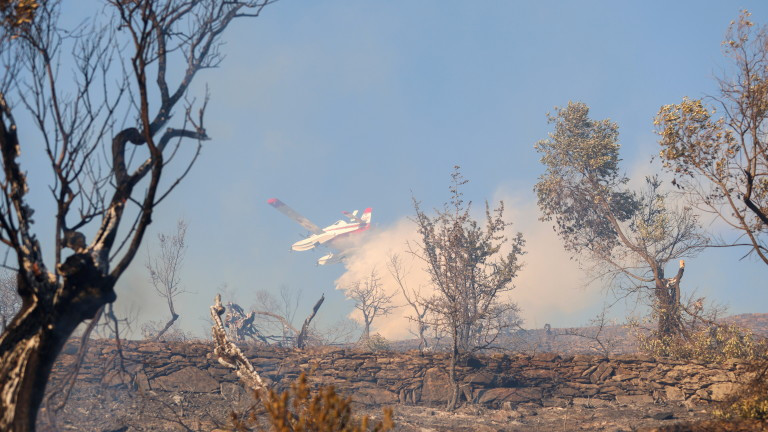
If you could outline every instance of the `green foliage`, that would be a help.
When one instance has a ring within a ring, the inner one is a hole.
[[[689,361],[720,362],[730,359],[755,360],[763,357],[768,351],[768,346],[765,339],[754,335],[750,330],[733,325],[724,324],[720,325],[702,326],[686,335],[661,336],[655,333],[642,332],[635,326],[632,331],[638,339],[641,351],[656,357],[667,357],[679,360]]]
[[[750,246],[752,250],[764,263],[768,264],[768,159],[764,132],[768,115],[768,27],[755,25],[749,18],[750,14],[744,10],[738,20],[732,22],[722,51],[732,64],[727,69],[728,75],[719,79],[720,95],[712,98],[723,114],[719,116],[716,108],[706,106],[702,100],[684,98],[681,103],[661,106],[654,122],[661,147],[660,156],[665,168],[674,174],[678,187],[688,195],[691,203],[723,220],[740,234],[744,246]]]
[[[309,385],[306,376],[303,372],[287,391],[280,393],[270,390],[263,398],[257,391],[256,395],[261,409],[253,410],[246,420],[242,421],[233,412],[232,420],[235,430],[239,432],[254,431],[285,432],[365,432],[369,431],[380,432],[391,430],[394,426],[392,419],[392,409],[384,408],[382,419],[372,424],[367,416],[360,418],[353,415],[350,398],[344,398],[337,394],[333,386],[323,386],[314,392]]]
[[[646,178],[647,188],[639,193],[626,189],[627,178],[619,173],[619,161],[618,126],[609,120],[596,121],[589,118],[589,109],[585,104],[570,102],[565,108],[556,108],[556,115],[549,115],[549,122],[554,124],[554,132],[550,133],[548,140],[539,141],[535,146],[546,169],[535,186],[539,207],[543,213],[542,221],[555,220],[557,232],[563,240],[565,248],[575,254],[587,252],[598,261],[612,260],[631,253],[647,263],[653,270],[668,261],[682,257],[701,246],[703,240],[699,234],[695,215],[687,208],[677,211],[667,204],[668,195],[660,190],[661,182],[655,177]]]
[[[668,204],[668,194],[660,189],[661,183],[657,177],[646,178],[647,188],[637,193],[626,188],[628,179],[619,172],[618,126],[609,120],[594,120],[589,117],[589,109],[585,104],[570,102],[565,108],[556,108],[556,115],[549,115],[549,122],[555,125],[547,140],[539,141],[535,147],[542,156],[541,161],[546,169],[535,186],[543,221],[555,220],[555,229],[574,258],[593,265],[598,276],[607,276],[617,286],[647,298],[658,321],[658,333],[669,335],[679,333],[683,326],[680,303],[680,281],[685,263],[681,260],[677,276],[670,278],[665,276],[665,267],[669,262],[698,253],[708,243],[691,208],[676,209]]]
[[[548,114],[549,123],[554,125],[554,131],[549,134],[549,139],[537,142],[535,148],[542,156],[541,161],[547,170],[535,186],[539,207],[543,213],[542,220],[548,221],[555,219],[557,232],[563,238],[565,248],[575,253],[598,250],[603,255],[609,254],[619,243],[616,227],[606,216],[606,211],[610,212],[617,221],[627,221],[638,211],[638,203],[633,194],[623,189],[628,179],[619,172],[619,157],[618,126],[609,120],[592,120],[589,116],[589,106],[579,102],[569,102],[565,108],[555,108],[555,115]]]
[[[728,171],[729,160],[736,156],[739,149],[732,131],[727,129],[723,118],[713,119],[716,109],[709,110],[700,99],[692,100],[685,97],[681,103],[662,106],[654,121],[662,148],[660,154],[665,168],[671,169],[674,173],[692,177],[700,170],[706,171],[716,181],[724,181],[732,173]]]

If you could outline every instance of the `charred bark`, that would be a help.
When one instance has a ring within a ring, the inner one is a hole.
[[[0,414],[0,430],[10,430],[21,432],[34,430],[37,413],[42,402],[47,380],[57,356],[74,330],[82,321],[93,317],[101,306],[115,299],[112,278],[102,276],[89,257],[76,254],[68,259],[62,269],[66,276],[59,287],[38,278],[31,278],[37,286],[30,286],[29,275],[19,273],[18,288],[20,293],[25,293],[23,308],[0,337]],[[54,296],[37,296],[37,292],[58,294]]]
[[[677,273],[674,278],[663,278],[663,270],[659,269],[657,272],[659,276],[656,281],[656,312],[658,316],[657,331],[659,337],[669,337],[677,335],[683,335],[685,330],[682,323],[680,282],[683,276],[685,268],[684,260],[680,260],[680,265]]]
[[[80,343],[76,355],[75,361],[69,366],[64,378],[58,381],[55,386],[48,389],[42,403],[44,409],[45,417],[44,421],[47,422],[47,427],[57,430],[56,419],[57,415],[66,405],[70,397],[86,355],[88,350],[90,335],[96,327],[104,311],[103,306],[90,321],[80,338]]]
[[[456,409],[459,403],[460,393],[457,370],[457,364],[459,360],[460,353],[459,344],[459,332],[457,326],[453,326],[452,343],[452,348],[449,369],[449,378],[451,385],[451,389],[452,389],[450,398],[447,404],[447,409],[452,411]]]
[[[166,333],[179,317],[179,315],[172,311],[172,316],[171,318],[165,325],[157,334],[153,339],[155,341],[160,340],[161,337]]]
[[[306,342],[309,325],[311,321],[314,317],[324,301],[324,294],[322,294],[321,297],[315,305],[314,305],[312,313],[306,318],[299,333],[297,337],[297,348],[302,349],[306,346]]]
[[[273,0],[190,2],[180,9],[170,3],[152,0],[138,2],[110,1],[109,5],[115,12],[121,37],[109,30],[117,25],[108,21],[92,35],[85,31],[65,34],[58,23],[58,1],[38,2],[34,20],[15,38],[1,38],[2,64],[9,72],[0,89],[0,156],[2,164],[0,183],[0,242],[12,250],[17,260],[17,290],[22,300],[21,309],[0,337],[0,431],[26,432],[35,429],[35,420],[54,361],[74,329],[84,320],[91,319],[102,306],[115,300],[114,284],[134,259],[153,216],[153,210],[185,177],[199,154],[201,142],[208,139],[203,123],[205,101],[196,120],[192,115],[193,101],[184,106],[183,129],[170,128],[168,122],[200,69],[218,66],[220,37],[229,24],[238,17],[255,16]],[[55,204],[55,239],[51,245],[54,258],[53,271],[46,270],[42,248],[32,229],[34,211],[25,198],[29,187],[18,159],[21,149],[12,107],[24,106],[29,110],[34,124],[43,136],[43,151],[55,180],[50,186]],[[59,69],[54,62],[63,55],[60,51],[64,40],[70,41],[78,59],[72,82],[78,86],[71,96],[57,87]],[[186,139],[197,140],[197,150],[192,149],[185,169],[163,189],[159,189],[163,170]],[[165,67],[170,59],[186,67],[175,86],[170,86]],[[111,82],[116,64],[124,79],[116,83],[115,95],[96,90],[98,82]],[[109,136],[118,117],[137,119],[114,136]],[[145,160],[125,158],[129,142],[131,149],[141,145]],[[119,227],[128,205],[135,218],[127,227]],[[93,232],[89,244],[82,232]],[[96,93],[103,93],[103,100],[93,100]],[[157,93],[147,87],[156,82]],[[152,94],[160,94],[158,100],[150,100]]]

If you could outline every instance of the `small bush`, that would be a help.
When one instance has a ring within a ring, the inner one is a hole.
[[[743,418],[763,421],[768,420],[768,360],[764,359],[754,367],[755,374],[754,378],[748,383],[742,386],[739,391],[735,392],[731,399],[725,402],[720,409],[715,410],[714,414],[723,419]]]
[[[715,410],[714,414],[719,417],[724,419],[743,418],[757,420],[768,420],[768,395],[752,395],[754,396],[740,399],[728,405],[724,408]]]
[[[387,339],[378,333],[375,333],[369,337],[361,340],[360,345],[363,349],[374,352],[383,351],[390,351],[391,349],[389,342]]]
[[[637,327],[633,327],[633,333],[638,339],[640,350],[650,355],[658,357],[667,357],[680,360],[690,361],[721,362],[728,359],[736,359],[753,360],[762,358],[768,350],[765,339],[754,335],[750,330],[736,326],[724,324],[702,327],[686,335],[660,337],[653,333],[642,332]]]
[[[394,425],[392,419],[392,409],[384,408],[382,419],[371,425],[368,416],[360,418],[353,415],[350,398],[344,398],[337,394],[333,386],[324,386],[313,392],[308,384],[306,376],[302,373],[290,389],[282,393],[271,390],[263,397],[257,392],[256,397],[260,406],[255,407],[245,421],[239,420],[239,416],[232,412],[232,421],[236,431],[305,432],[382,432],[391,430]]]
[[[681,335],[674,337],[658,337],[655,333],[641,331],[637,325],[632,326],[633,331],[639,342],[640,348],[643,352],[658,357],[667,357],[679,360],[689,361],[722,362],[728,359],[739,359],[754,362],[755,377],[749,382],[743,385],[725,402],[717,409],[713,410],[714,416],[727,420],[737,419],[768,420],[768,361],[766,357],[768,346],[766,339],[754,335],[750,330],[733,325],[717,325],[703,326],[685,337]]]

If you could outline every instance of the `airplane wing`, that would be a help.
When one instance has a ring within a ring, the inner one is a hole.
[[[325,232],[305,217],[301,215],[278,199],[276,198],[272,198],[268,200],[268,204],[269,204],[285,215],[293,219],[305,228],[314,234],[321,234]]]

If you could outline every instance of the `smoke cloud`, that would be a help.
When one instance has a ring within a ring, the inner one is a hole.
[[[602,304],[601,295],[598,289],[585,287],[585,274],[563,249],[562,245],[549,224],[538,221],[538,212],[535,203],[522,201],[503,193],[497,193],[497,200],[503,198],[505,205],[505,219],[514,223],[509,229],[508,238],[520,230],[526,240],[526,253],[522,258],[525,266],[514,281],[515,289],[508,293],[510,299],[519,305],[525,328],[539,328],[549,322],[553,327],[582,325],[595,315]],[[389,227],[377,227],[371,230],[364,240],[344,263],[347,271],[335,281],[337,289],[344,290],[355,282],[366,280],[374,269],[380,278],[384,291],[389,294],[396,294],[392,301],[401,306],[385,317],[376,317],[372,325],[372,332],[377,332],[390,340],[413,338],[416,325],[406,317],[415,314],[406,301],[396,281],[389,271],[387,265],[392,254],[398,254],[407,273],[404,279],[409,288],[420,288],[422,297],[428,297],[435,292],[423,263],[409,253],[409,243],[414,249],[418,243],[418,234],[415,223],[405,216]],[[349,317],[362,322],[361,313],[354,311]],[[475,205],[473,210],[483,210],[482,206]]]
[[[521,314],[527,328],[542,328],[547,322],[554,327],[566,327],[583,325],[598,313],[603,303],[602,294],[599,287],[588,285],[588,276],[575,260],[564,249],[561,241],[552,228],[552,222],[542,222],[538,220],[539,212],[535,203],[531,201],[524,201],[508,194],[498,193],[496,200],[504,200],[506,220],[513,222],[509,235],[513,232],[522,232],[526,242],[523,268],[514,282],[516,287],[511,293],[512,299],[517,302],[521,309]]]
[[[388,264],[392,255],[397,255],[401,260],[406,274],[404,280],[408,287],[416,288],[421,287],[421,295],[425,297],[432,295],[434,291],[429,282],[429,276],[409,252],[408,245],[415,245],[418,238],[415,224],[410,219],[403,217],[390,227],[377,227],[369,232],[364,241],[344,262],[346,272],[336,280],[336,289],[345,290],[356,282],[366,280],[374,270],[380,278],[381,286],[386,294],[395,294],[392,302],[400,307],[393,310],[391,314],[383,317],[376,317],[372,325],[372,332],[377,332],[389,339],[406,339],[414,336],[409,331],[416,328],[407,317],[414,313],[406,301],[397,282],[388,269]],[[356,310],[349,316],[362,323],[362,314]]]

